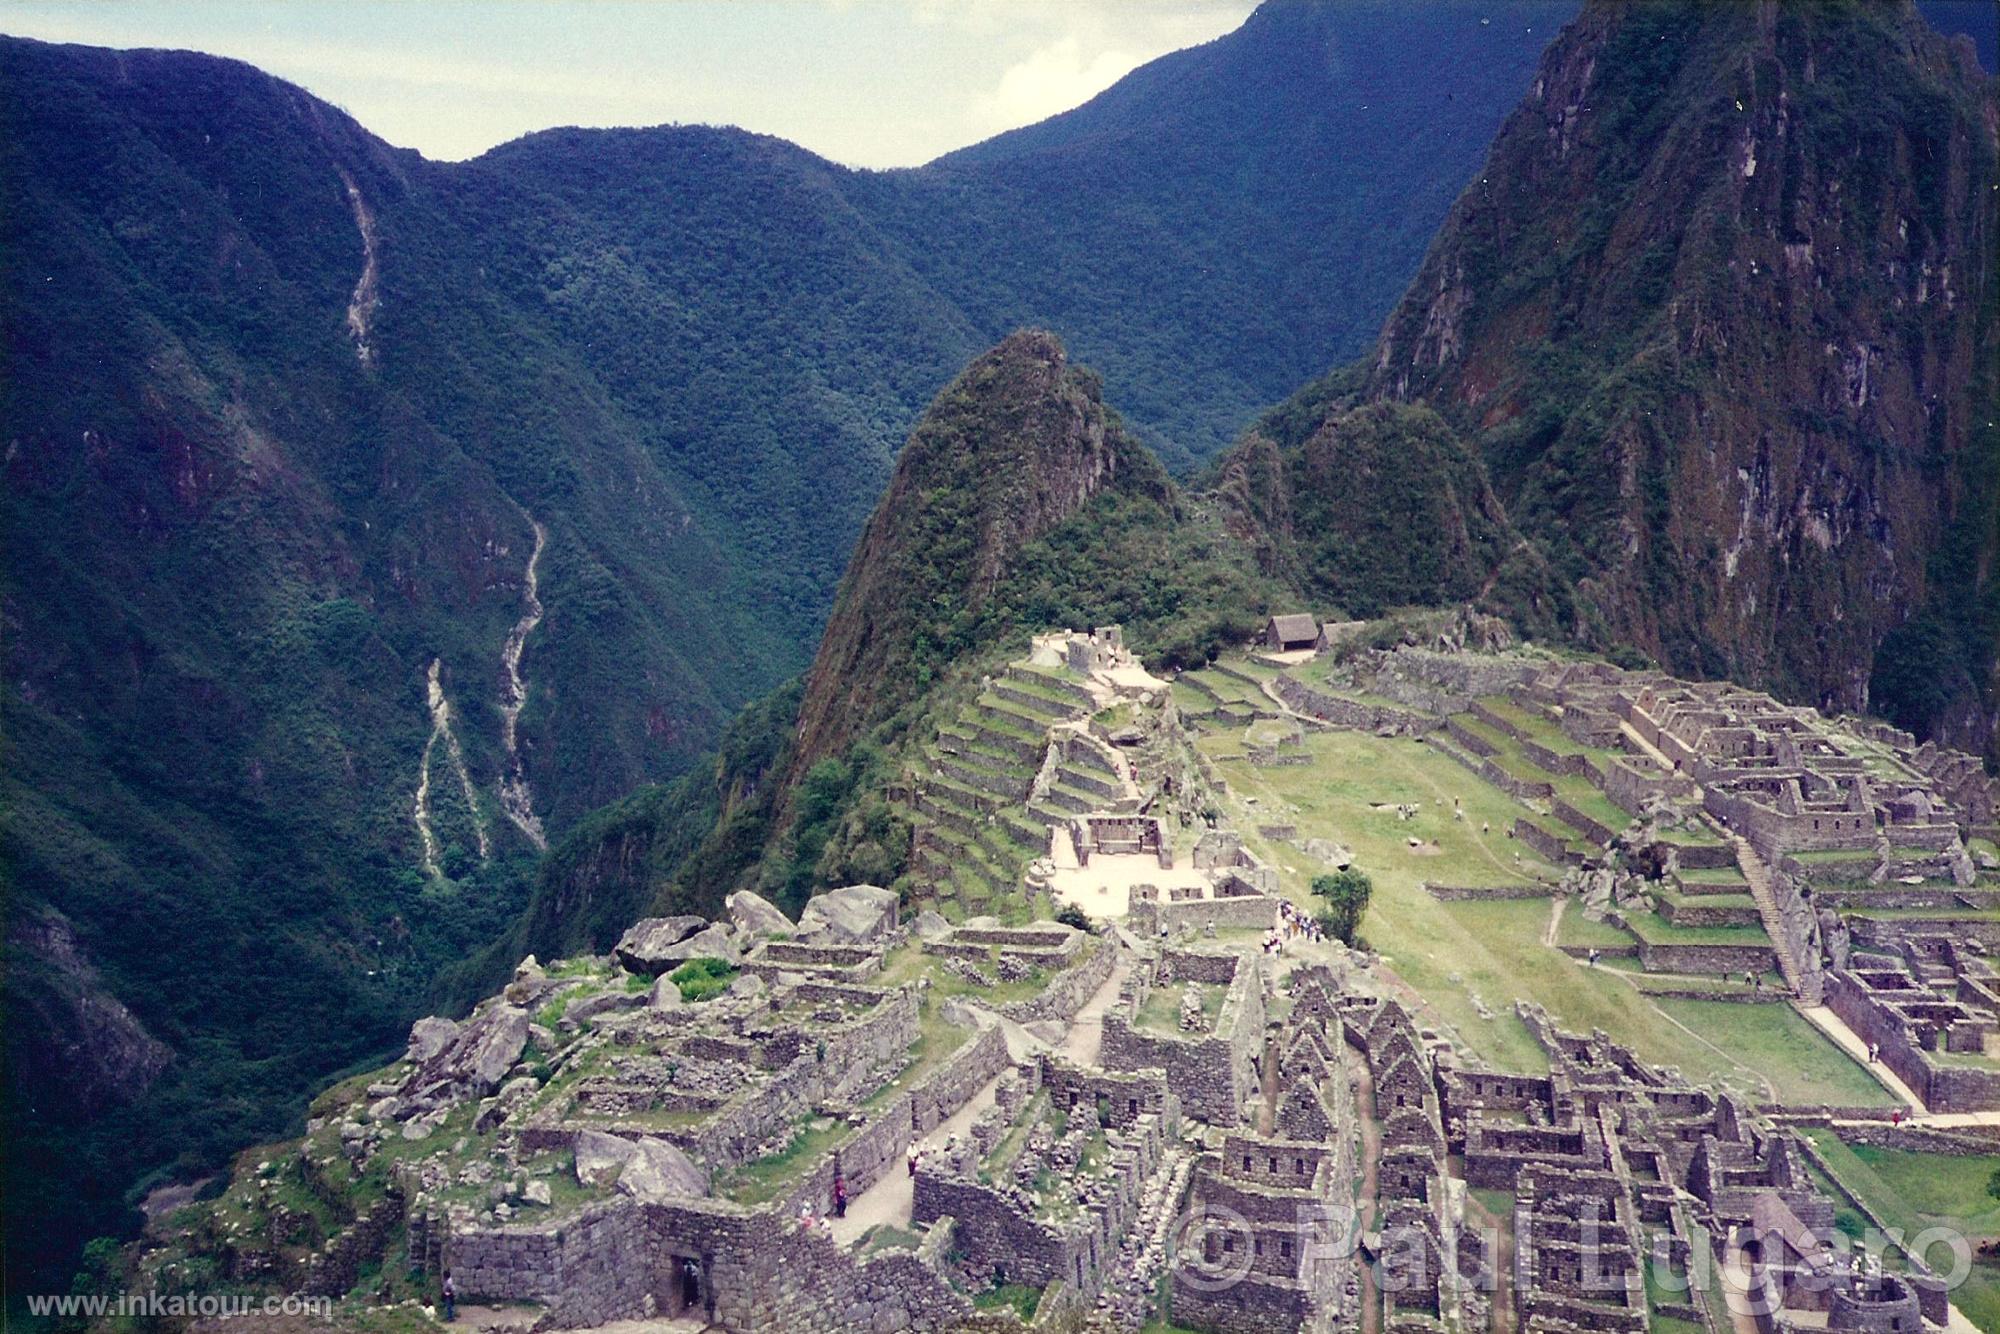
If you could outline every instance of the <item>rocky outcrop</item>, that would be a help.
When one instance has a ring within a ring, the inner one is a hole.
[[[752,891],[744,890],[729,895],[725,904],[732,924],[738,934],[746,938],[757,936],[790,936],[797,928],[786,916],[766,899]]]
[[[809,939],[820,938],[846,944],[861,944],[880,938],[896,926],[899,896],[893,891],[870,885],[854,885],[816,895],[808,902],[800,917],[800,932]]]
[[[135,1100],[145,1093],[174,1060],[174,1052],[152,1035],[131,1011],[111,993],[84,951],[71,922],[59,913],[23,914],[9,932],[9,1025],[36,1038],[13,1074],[23,1087],[36,1089],[36,1099],[73,1108],[86,1116]]]
[[[708,1177],[681,1149],[664,1140],[647,1136],[637,1141],[617,1177],[616,1186],[620,1192],[643,1202],[654,1203],[675,1199],[698,1198],[708,1193]]]
[[[687,945],[691,938],[705,933],[711,928],[707,919],[692,914],[642,919],[626,931],[614,948],[614,954],[629,971],[656,977],[679,963],[705,952],[699,949],[690,952]]]
[[[1825,708],[1876,709],[1975,749],[1986,748],[1994,712],[1986,687],[1993,646],[1961,614],[1984,595],[1991,552],[1994,370],[1996,119],[1992,88],[1965,50],[1932,32],[1913,7],[1591,3],[1547,51],[1530,94],[1501,130],[1484,169],[1460,199],[1365,370],[1363,397],[1431,403],[1478,447],[1513,520],[1577,594],[1576,631],[1600,647],[1633,643],[1673,671],[1734,677]]]

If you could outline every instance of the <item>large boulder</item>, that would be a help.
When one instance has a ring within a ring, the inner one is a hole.
[[[621,937],[614,950],[616,957],[630,971],[648,976],[657,976],[690,955],[675,952],[677,947],[709,926],[707,919],[692,915],[643,919],[636,923]]]
[[[419,1064],[430,1061],[452,1045],[460,1035],[460,1024],[435,1015],[416,1020],[410,1031],[406,1060]]]
[[[681,1149],[665,1140],[648,1137],[638,1141],[617,1179],[617,1190],[643,1202],[657,1202],[675,1199],[700,1198],[708,1193],[708,1178]]]
[[[594,1129],[583,1129],[576,1134],[573,1151],[575,1172],[580,1185],[590,1188],[600,1188],[618,1180],[626,1165],[636,1155],[637,1147],[632,1141]]]
[[[795,932],[795,926],[783,913],[762,896],[750,891],[738,891],[729,895],[725,902],[731,921],[738,933],[746,938],[757,936],[789,936]]]
[[[529,1017],[526,1011],[517,1007],[503,1005],[492,1009],[469,1025],[461,1046],[463,1057],[461,1069],[467,1080],[483,1092],[495,1089],[520,1058],[528,1039]]]
[[[800,920],[800,930],[808,936],[849,944],[862,944],[876,940],[895,929],[898,919],[899,897],[894,891],[871,885],[855,885],[819,894],[808,901]]]

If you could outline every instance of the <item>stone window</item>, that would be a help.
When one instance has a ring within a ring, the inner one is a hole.
[[[1289,1239],[1281,1239],[1280,1244],[1280,1254],[1282,1258],[1291,1258],[1293,1253],[1293,1242]]]
[[[1252,1172],[1252,1159],[1250,1155],[1244,1154],[1242,1166],[1245,1173]]]
[[[1235,1249],[1235,1238],[1233,1234],[1226,1233],[1223,1237],[1223,1250],[1228,1253],[1233,1253]]]
[[[1279,1158],[1274,1155],[1269,1157],[1268,1162],[1268,1172],[1275,1175],[1279,1170]]]
[[[1302,1157],[1298,1157],[1294,1159],[1294,1167],[1295,1175],[1304,1175],[1306,1170],[1306,1160]]]

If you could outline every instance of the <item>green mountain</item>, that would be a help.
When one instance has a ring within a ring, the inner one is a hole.
[[[236,62],[0,41],[0,282],[4,664],[0,831],[11,903],[6,1008],[36,1022],[8,1025],[10,1275],[59,1273],[83,1236],[121,1226],[147,1173],[195,1174],[288,1118],[296,1090],[388,1047],[415,1011],[473,994],[532,897],[540,842],[614,820],[605,805],[687,772],[715,747],[733,713],[804,669],[851,548],[912,423],[957,367],[1022,323],[1054,328],[1129,385],[1133,435],[1183,464],[1211,454],[1310,369],[1353,354],[1389,307],[1560,15],[1559,3],[1489,26],[1467,7],[1272,6],[1232,37],[1155,63],[1070,117],[913,172],[849,172],[785,143],[732,130],[550,131],[455,165],[390,148],[328,104]],[[741,808],[742,790],[723,780],[673,789],[712,821]],[[684,853],[671,841],[623,844],[624,862]],[[724,756],[769,748],[751,725],[724,741]]]
[[[1909,4],[1589,6],[1547,53],[1528,100],[1507,120],[1479,177],[1460,198],[1363,373],[1362,397],[1432,405],[1476,450],[1512,520],[1575,595],[1576,634],[1597,645],[1633,644],[1681,675],[1732,676],[1826,708],[1875,711],[1971,751],[1995,751],[1994,651],[2000,636],[2000,595],[1991,577],[2000,499],[2000,162],[1994,80],[1979,69],[1970,38],[1942,39]]]

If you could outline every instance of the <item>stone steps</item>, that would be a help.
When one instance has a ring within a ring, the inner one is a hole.
[[[1810,1004],[1818,1004],[1820,1000],[1817,972],[1809,973],[1805,963],[1798,958],[1782,928],[1781,912],[1771,885],[1769,871],[1762,859],[1744,838],[1733,837],[1738,862],[1787,985],[1794,995]]]

